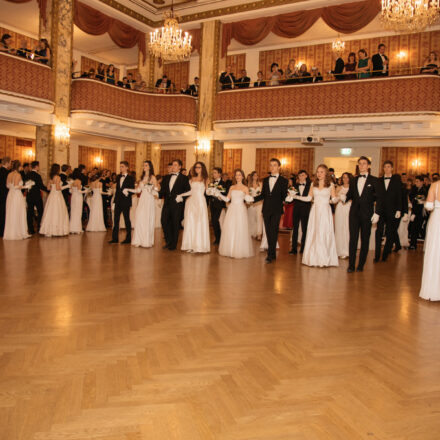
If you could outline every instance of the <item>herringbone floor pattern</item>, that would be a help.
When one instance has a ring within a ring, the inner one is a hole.
[[[346,261],[339,268],[315,269],[302,266],[299,258],[287,255],[287,236],[282,237],[278,263],[266,267],[263,254],[247,260],[232,260],[216,255],[192,255],[162,251],[160,244],[151,250],[120,246],[109,247],[104,232],[57,239],[34,238],[21,242],[0,242],[0,440],[346,440],[369,439],[392,440],[438,440],[440,436],[440,305],[418,300],[423,252],[394,254],[388,263],[372,266],[371,257],[364,273],[346,275]]]

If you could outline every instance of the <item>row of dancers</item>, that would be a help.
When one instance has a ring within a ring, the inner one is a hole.
[[[359,174],[354,180],[345,175],[342,186],[336,187],[332,182],[328,167],[319,164],[313,182],[308,181],[306,172],[300,172],[298,184],[289,188],[287,179],[280,175],[280,161],[272,158],[269,165],[271,173],[259,186],[257,178],[249,188],[242,170],[236,170],[231,187],[221,180],[221,169],[213,169],[213,182],[209,183],[207,168],[202,162],[195,162],[189,177],[180,173],[182,165],[180,160],[172,161],[172,172],[164,178],[160,185],[156,180],[152,163],[146,160],[139,184],[129,172],[128,163],[122,160],[114,194],[114,218],[111,244],[118,243],[120,219],[123,215],[126,228],[126,237],[122,243],[145,247],[154,246],[155,210],[155,198],[164,199],[161,217],[166,249],[173,250],[177,248],[182,219],[184,223],[181,249],[188,252],[206,253],[211,251],[208,209],[206,201],[208,196],[216,245],[220,255],[236,258],[246,258],[255,255],[248,211],[254,209],[257,220],[261,206],[264,240],[267,244],[267,263],[275,262],[279,227],[284,203],[295,202],[295,212],[291,254],[297,254],[298,229],[301,223],[302,234],[300,250],[303,263],[309,266],[326,267],[339,265],[338,257],[349,257],[348,273],[363,271],[369,248],[372,224],[377,224],[375,262],[385,261],[398,239],[397,230],[400,222],[406,223],[410,220],[416,226],[420,224],[416,219],[420,210],[434,210],[433,219],[437,218],[437,183],[433,185],[427,197],[416,194],[412,201],[413,214],[409,217],[400,176],[393,174],[393,164],[389,161],[384,164],[384,176],[380,179],[369,174],[370,160],[364,156],[358,160]],[[49,192],[39,232],[47,236],[60,236],[82,231],[83,194],[91,191],[90,216],[87,231],[102,230],[102,185],[98,180],[92,181],[89,188],[82,187],[81,176],[73,174],[70,181],[64,185],[60,176],[60,165],[53,164],[50,171]],[[4,240],[29,237],[26,214],[26,203],[22,193],[23,188],[28,191],[28,204],[32,202],[34,192],[41,193],[42,179],[35,169],[25,184],[19,171],[19,161],[14,161],[6,179],[7,195]],[[132,194],[140,193],[135,219],[133,240],[130,214]],[[66,188],[71,192],[70,219],[62,193]],[[424,283],[427,299],[433,299],[432,290]],[[355,262],[360,235],[360,251],[357,267]],[[331,205],[336,204],[335,229]],[[222,226],[219,217],[228,203]],[[383,250],[381,244],[384,230],[386,239]],[[431,276],[439,276],[434,271]]]

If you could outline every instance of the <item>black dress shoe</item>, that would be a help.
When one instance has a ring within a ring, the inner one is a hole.
[[[297,250],[293,249],[289,251],[289,254],[293,255],[297,255]]]
[[[131,244],[131,240],[127,240],[127,239],[123,241],[122,240],[121,244]]]
[[[266,263],[268,264],[272,263],[273,260],[271,258],[267,257],[265,260]]]
[[[176,249],[176,247],[171,247],[171,246],[167,248],[171,251],[177,250]]]
[[[399,247],[395,247],[394,252],[396,252],[396,253],[400,251],[402,248],[400,245]]]
[[[348,273],[352,273],[356,270],[354,268],[350,267],[348,267],[347,272]]]
[[[411,250],[415,250],[418,248],[415,246],[409,246],[409,248],[407,249]]]
[[[107,243],[112,244],[117,244],[118,242],[119,241],[111,240]]]
[[[376,263],[377,263],[381,260],[379,259],[381,258],[378,257],[374,258],[373,262]]]
[[[170,245],[166,244],[161,248],[163,249],[167,249],[170,247],[168,246]]]
[[[213,242],[213,245],[219,245],[220,242],[216,240],[216,241]]]
[[[356,272],[363,272],[363,266],[358,266],[356,270]]]

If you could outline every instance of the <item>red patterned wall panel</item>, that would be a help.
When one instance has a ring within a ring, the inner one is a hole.
[[[223,151],[223,164],[222,166],[223,172],[228,173],[231,178],[234,170],[242,168],[242,149],[226,149],[226,147]]]
[[[116,150],[101,149],[93,147],[85,146],[78,146],[78,164],[85,164],[87,171],[95,167],[102,169],[108,169],[113,172],[117,171],[116,166],[117,153]]]
[[[234,74],[237,79],[241,76],[241,71],[242,69],[246,69],[246,55],[247,54],[243,53],[242,54],[234,55],[228,55],[226,61],[226,66],[230,65],[232,73]],[[251,75],[255,75],[255,73],[251,71]]]
[[[386,160],[391,160],[394,164],[394,169],[396,173],[406,173],[413,176],[420,174],[440,172],[440,147],[383,147],[381,151],[381,160],[382,164]]]
[[[256,148],[256,163],[255,168],[260,178],[263,178],[267,176],[269,172],[269,162],[271,158],[278,158],[282,164],[281,170],[282,174],[288,177],[292,173],[298,173],[299,169],[304,169],[311,175],[314,171],[314,148]]]
[[[21,164],[35,160],[35,140],[19,138],[12,136],[0,135],[0,158],[7,156],[14,160],[20,160]]]
[[[160,174],[162,175],[166,175],[167,173],[167,169],[168,163],[169,163],[176,159],[180,159],[181,160],[183,164],[183,168],[186,168],[186,150],[182,149],[178,150],[162,150],[161,152],[160,165]]]
[[[425,76],[392,78],[384,79],[368,79],[346,82],[333,82],[314,85],[303,85],[227,91],[220,91],[216,99],[214,121],[246,120],[274,118],[288,118],[310,116],[360,114],[393,113],[397,112],[440,111],[440,77]]]
[[[387,47],[387,54],[390,60],[391,75],[398,75],[410,73],[414,74],[419,72],[420,68],[424,63],[430,51],[438,51],[440,48],[440,30],[428,32],[371,38],[367,39],[347,41],[345,43],[346,48],[343,60],[347,59],[348,53],[353,52],[357,53],[359,49],[364,48],[370,57],[376,53],[378,44],[383,42]],[[316,66],[324,74],[333,69],[334,64],[331,43],[310,46],[261,51],[259,55],[259,67],[263,72],[265,78],[270,78],[270,65],[276,61],[284,72],[290,59],[295,59],[297,63],[306,63],[310,72],[311,66]],[[406,53],[405,57],[398,56],[402,52]]]
[[[72,111],[91,111],[121,118],[138,121],[161,122],[196,124],[196,100],[192,97],[185,95],[173,95],[151,94],[140,92],[136,92],[118,87],[114,87],[98,81],[85,79],[77,79],[72,82],[72,96],[71,107]]]
[[[130,171],[134,171],[136,170],[135,161],[135,151],[124,151],[123,156],[123,160],[127,161],[129,164],[129,169]]]
[[[193,83],[193,78],[189,79],[189,61],[184,61],[186,62],[170,63],[164,64],[163,68],[163,72],[171,81],[175,86],[175,91],[180,91],[182,87],[186,87],[188,84]]]

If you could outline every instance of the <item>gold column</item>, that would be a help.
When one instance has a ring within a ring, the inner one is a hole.
[[[151,56],[148,50],[147,51],[145,63],[143,59],[143,54],[138,50],[138,69],[140,76],[141,74],[142,80],[146,82],[147,87],[153,89],[151,88],[155,85],[151,83],[154,81],[154,57]],[[146,46],[148,49],[148,42],[149,40],[146,36]]]
[[[47,8],[48,14],[46,26],[41,19],[39,32],[40,38],[46,38],[49,42],[51,49],[51,62],[54,75],[55,102],[52,125],[43,127],[37,127],[36,156],[40,163],[43,175],[47,175],[51,163],[55,162],[60,164],[69,163],[70,138],[69,131],[71,72],[73,28],[73,2],[69,0],[53,0],[48,2]]]
[[[223,166],[223,156],[224,144],[222,141],[214,140],[211,143],[210,157],[209,162],[211,166],[211,168],[215,167],[219,167],[222,168]]]
[[[199,145],[203,149],[197,149],[196,159],[204,161],[209,171],[218,161],[219,153],[214,150],[218,148],[218,144],[212,141],[213,117],[217,89],[220,46],[220,33],[221,27],[219,21],[209,21],[202,23],[201,31],[200,69],[200,84],[199,97],[198,120],[198,133]],[[209,150],[208,152],[204,146],[208,146]]]

